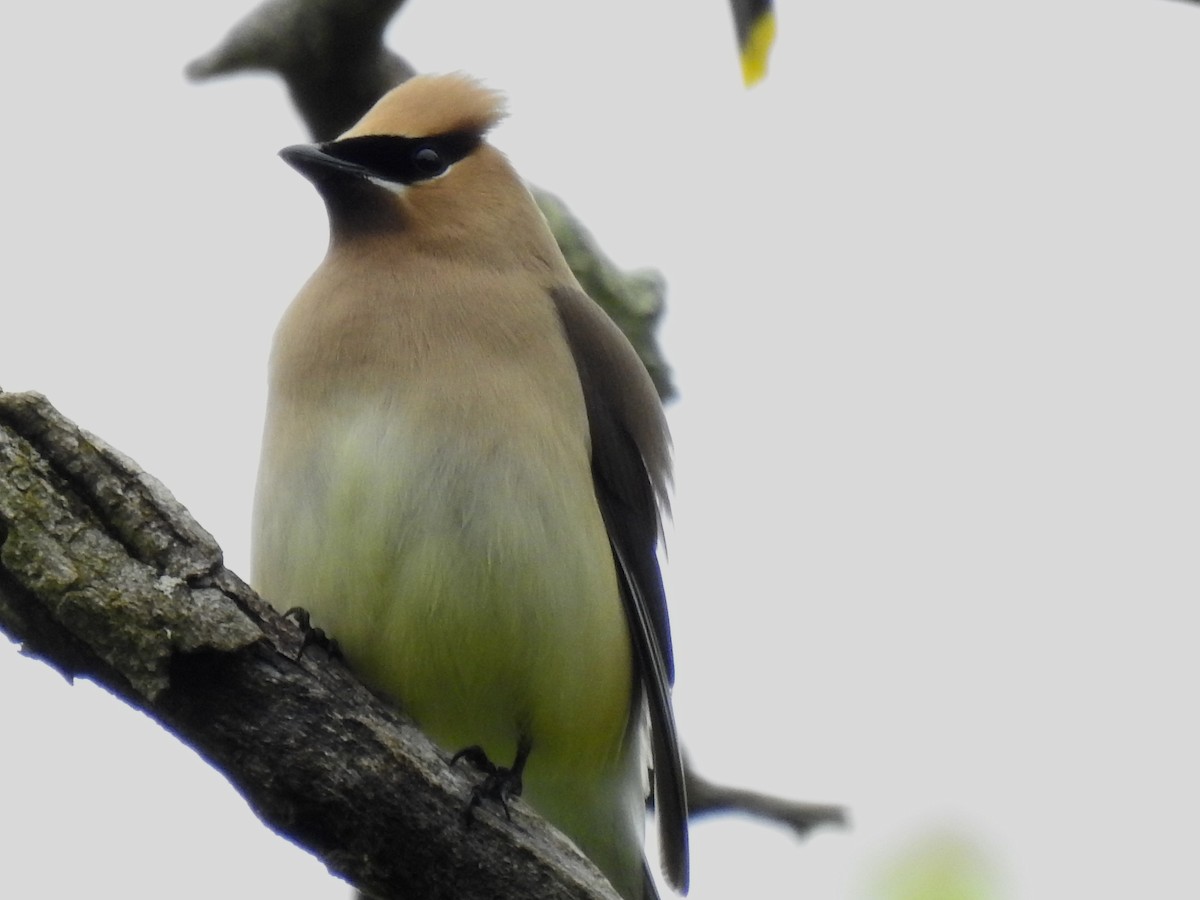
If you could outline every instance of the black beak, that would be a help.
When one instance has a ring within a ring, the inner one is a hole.
[[[286,162],[311,181],[323,181],[335,178],[366,178],[371,174],[369,170],[360,165],[343,160],[327,152],[324,144],[298,144],[283,149],[278,153]]]

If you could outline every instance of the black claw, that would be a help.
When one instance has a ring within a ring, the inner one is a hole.
[[[451,766],[464,759],[485,775],[483,781],[475,787],[463,814],[465,825],[469,827],[472,822],[474,809],[487,800],[499,803],[507,820],[512,821],[508,801],[521,795],[523,788],[522,772],[530,750],[530,742],[523,738],[519,744],[516,758],[511,768],[496,766],[487,756],[482,747],[475,745],[463,749],[454,754],[451,760]]]
[[[292,607],[284,613],[283,617],[293,620],[302,632],[302,641],[296,657],[297,661],[303,655],[305,650],[311,646],[320,646],[331,659],[342,660],[344,658],[337,641],[326,634],[321,628],[312,626],[309,612],[301,607]]]
[[[494,774],[498,769],[490,760],[481,746],[473,745],[457,751],[451,759],[451,766],[455,765],[461,760],[467,760],[475,769],[488,775]]]

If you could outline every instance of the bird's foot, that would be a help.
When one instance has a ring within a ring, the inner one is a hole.
[[[485,801],[499,802],[507,820],[511,821],[508,801],[521,795],[523,787],[522,773],[529,750],[529,743],[523,739],[519,745],[516,759],[512,767],[497,766],[488,757],[482,747],[475,745],[460,750],[451,758],[451,765],[456,764],[460,759],[465,760],[485,775],[483,781],[474,788],[469,802],[463,813],[465,822],[469,826],[473,819],[474,810]]]
[[[283,614],[284,618],[294,621],[302,632],[302,641],[296,659],[300,658],[308,647],[313,646],[321,647],[331,659],[343,660],[343,656],[337,641],[326,634],[321,628],[312,626],[309,612],[301,607],[292,607]]]

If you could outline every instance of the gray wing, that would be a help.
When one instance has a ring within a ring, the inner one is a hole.
[[[596,494],[612,548],[641,685],[646,694],[651,727],[656,810],[664,869],[672,886],[686,893],[689,877],[686,792],[671,700],[674,669],[666,599],[656,553],[660,527],[660,509],[665,508],[670,468],[670,444],[661,405],[645,368],[620,330],[590,298],[576,288],[560,288],[550,292],[581,379],[592,441],[592,468]]]

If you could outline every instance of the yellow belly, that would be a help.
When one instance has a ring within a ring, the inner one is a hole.
[[[365,682],[396,699],[447,752],[479,744],[498,765],[510,765],[522,736],[532,743],[524,774],[524,799],[577,842],[627,898],[641,897],[645,756],[641,706],[631,712],[633,668],[630,641],[607,535],[596,503],[586,447],[543,445],[536,466],[499,438],[476,431],[473,441],[449,441],[434,428],[415,429],[378,413],[323,422],[286,416],[288,434],[268,423],[255,512],[253,581],[264,597],[281,608],[301,605],[342,647],[348,662]]]
[[[478,466],[477,447],[455,447],[396,428],[380,434],[373,417],[363,424],[343,423],[319,436],[305,453],[263,470],[255,540],[255,580],[261,593],[279,606],[305,606],[318,624],[339,641],[351,666],[366,682],[397,699],[435,740],[451,751],[477,743],[498,763],[510,763],[521,735],[534,742],[527,775],[536,780],[538,769],[566,760],[581,769],[612,767],[620,756],[629,721],[632,671],[629,640],[611,553],[588,472],[563,449],[563,466],[531,465],[519,458],[493,459],[490,469]],[[273,501],[263,509],[264,487]]]

